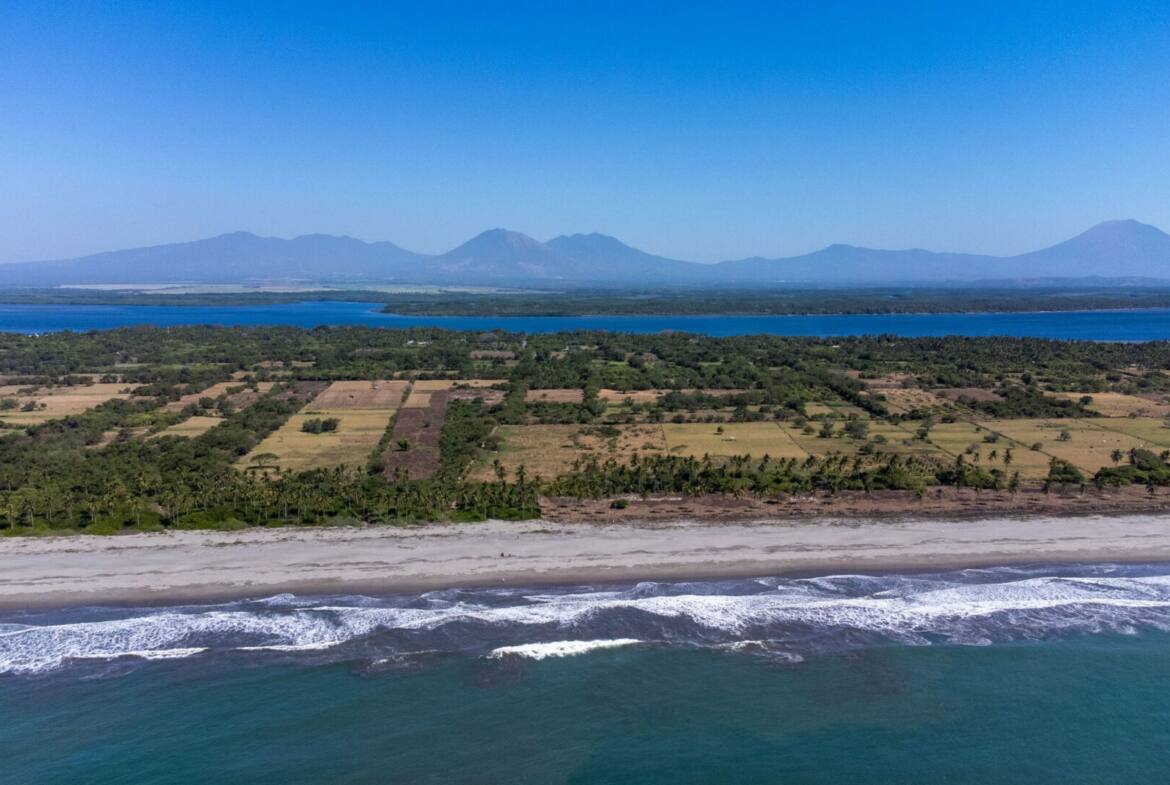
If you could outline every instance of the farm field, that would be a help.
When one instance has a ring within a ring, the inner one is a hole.
[[[599,390],[597,394],[598,399],[603,400],[609,404],[623,404],[628,399],[635,404],[656,404],[661,397],[670,391],[666,390]]]
[[[829,401],[817,406],[823,406],[829,410],[824,413],[840,417],[856,416],[865,419],[868,417],[867,413],[856,405],[842,401]]]
[[[1092,402],[1086,407],[1106,417],[1170,417],[1170,404],[1135,395],[1109,392],[1092,393],[1058,392],[1052,396],[1064,400],[1079,400],[1086,395],[1092,398]]]
[[[408,382],[375,380],[334,382],[319,392],[310,403],[271,434],[237,465],[244,467],[262,465],[297,471],[338,466],[364,466],[381,439],[407,387]],[[333,419],[339,420],[337,431],[314,433],[303,432],[303,425],[311,419]]]
[[[418,393],[445,391],[460,388],[488,388],[505,383],[505,380],[497,379],[440,379],[438,380],[417,380],[413,382],[413,392]]]
[[[796,443],[790,434],[773,422],[755,422],[751,423],[737,423],[709,424],[705,423],[665,424],[663,429],[669,452],[675,455],[725,457],[748,454],[758,458],[766,454],[774,458],[805,458],[809,453]]]
[[[502,443],[499,452],[485,456],[469,474],[473,479],[495,480],[492,462],[497,459],[510,475],[522,464],[530,477],[540,476],[549,480],[571,469],[573,463],[578,457],[591,456],[601,461],[612,459],[627,463],[633,454],[662,454],[667,449],[662,426],[654,424],[623,425],[612,429],[568,424],[558,425],[536,425],[502,426],[499,431]]]
[[[729,397],[745,393],[745,389],[725,389],[721,388],[699,389],[689,388],[677,390],[658,388],[631,390],[626,391],[612,388],[604,388],[599,390],[598,398],[610,403],[622,403],[628,398],[635,403],[655,403],[664,396],[672,392],[677,392],[683,395],[692,395],[699,394],[712,397]]]
[[[362,380],[358,381],[340,381],[334,382],[314,399],[310,406],[322,409],[395,409],[401,405],[403,396],[409,386],[409,382],[400,380]]]
[[[219,417],[197,415],[188,418],[157,433],[153,438],[165,436],[195,437],[200,435],[223,422],[223,418]]]
[[[441,434],[452,392],[445,389],[420,393],[413,390],[399,412],[395,422],[390,445],[382,457],[385,476],[392,479],[400,475],[409,479],[425,479],[430,477],[438,470],[441,459],[439,448]]]
[[[998,445],[991,445],[984,441],[985,437],[993,435],[985,428],[969,421],[960,420],[952,423],[936,423],[930,429],[927,437],[930,444],[952,457],[967,453],[969,449],[981,449]],[[905,423],[904,430],[913,433],[917,428],[919,423]]]
[[[499,380],[422,380],[414,382],[409,395],[402,405],[404,410],[437,408],[445,412],[449,394],[459,394],[463,388],[473,390],[483,389],[485,400],[497,401],[499,397],[492,394],[491,386],[503,383]],[[443,417],[439,416],[440,425]]]
[[[937,394],[951,401],[956,401],[961,398],[968,398],[977,401],[991,402],[1001,400],[1001,396],[993,390],[976,387],[956,387],[952,388],[945,388],[933,391]]]
[[[931,455],[945,459],[946,455],[935,445],[914,438],[918,425],[914,422],[895,424],[878,420],[868,420],[868,441],[878,450],[884,453],[895,453],[903,455]],[[844,452],[856,451],[864,443],[860,440],[851,439],[839,433],[829,441],[837,443],[833,449]],[[802,434],[803,439],[809,438]]]
[[[1040,444],[1040,452],[1063,459],[1091,474],[1103,467],[1115,465],[1110,455],[1115,449],[1125,453],[1134,448],[1157,448],[1153,443],[1113,429],[1113,418],[1102,418],[1102,420],[1052,420],[1034,419],[983,421],[981,425],[1004,435],[1020,444],[1024,449],[1013,450],[1014,457],[1021,457],[1024,452],[1035,452],[1028,449],[1032,444]],[[1069,439],[1061,440],[1061,432],[1067,432]],[[1117,418],[1123,422],[1128,418]]]
[[[243,383],[237,380],[219,382],[201,391],[191,393],[184,395],[177,400],[167,403],[164,409],[168,411],[179,411],[206,398],[216,399],[230,390],[242,387]],[[256,386],[257,390],[245,389],[230,395],[228,399],[238,410],[254,403],[262,395],[270,391],[275,384],[271,382],[259,382]]]
[[[279,428],[268,436],[251,452],[236,464],[241,468],[259,465],[297,471],[340,466],[364,466],[384,433],[393,411],[388,409],[325,409],[309,406],[293,416]],[[301,428],[307,420],[336,418],[340,421],[336,432],[306,433]]]
[[[886,441],[873,445],[876,449],[888,453],[923,452],[925,445],[911,449],[904,446],[902,442],[910,438],[912,434],[895,425],[862,418],[868,427],[868,436],[864,439],[847,437],[842,432],[843,424],[839,422],[834,423],[834,435],[830,437],[820,437],[820,424],[814,421],[810,423],[814,433],[806,433],[804,429],[788,424],[776,424],[807,455],[823,456],[832,453],[854,454],[864,445],[873,443],[876,437],[881,436]]]
[[[530,389],[526,391],[526,402],[530,403],[537,402],[572,403],[581,403],[583,400],[583,390],[579,389]]]
[[[221,395],[226,394],[229,389],[240,387],[242,383],[238,381],[232,381],[218,382],[205,389],[183,395],[178,399],[167,404],[164,408],[168,411],[179,411],[189,405],[195,404],[204,398],[217,398]]]
[[[244,409],[256,403],[262,397],[270,393],[275,384],[274,382],[260,382],[256,384],[256,389],[248,389],[228,395],[227,400],[238,410]]]
[[[946,406],[949,402],[930,391],[913,388],[872,388],[872,392],[884,396],[886,405],[890,411],[900,414],[916,409],[923,410],[934,410]]]
[[[1100,425],[1148,443],[1151,449],[1159,452],[1164,449],[1170,449],[1170,428],[1166,427],[1166,421],[1160,418],[1136,418],[1124,417],[1098,421]]]
[[[985,441],[986,438],[996,438],[995,433],[1002,433],[996,426],[1003,421],[986,421],[980,425],[966,420],[952,423],[940,423],[933,426],[928,437],[931,444],[944,452],[949,460],[961,455],[970,463],[975,463],[986,468],[996,468],[1010,472],[1019,472],[1022,478],[1032,479],[1044,477],[1047,473],[1052,453],[1030,450],[1032,442],[1020,443],[1004,434],[994,442]],[[1005,451],[1011,449],[1011,464],[1005,464]]]
[[[657,389],[622,391],[614,389],[601,389],[598,393],[599,399],[609,403],[623,404],[628,398],[632,403],[655,403],[668,391]]]
[[[132,391],[140,385],[121,383],[96,383],[91,385],[40,387],[32,393],[3,395],[4,390],[12,389],[13,394],[30,388],[7,385],[0,393],[0,397],[15,401],[16,408],[0,412],[0,420],[13,425],[22,426],[38,424],[52,419],[79,414],[112,399],[130,399]],[[21,408],[30,404],[37,406],[35,410],[21,412]]]

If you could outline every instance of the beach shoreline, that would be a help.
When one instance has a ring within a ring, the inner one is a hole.
[[[651,580],[710,580],[764,576],[804,576],[849,573],[916,572],[1011,565],[1170,562],[1170,517],[1145,513],[1116,515],[956,518],[856,518],[764,519],[731,523],[688,520],[603,523],[537,521],[434,524],[401,528],[384,526],[253,529],[230,532],[177,531],[109,537],[73,536],[0,539],[0,607],[8,610],[89,605],[158,605],[219,602],[292,593],[306,595],[353,594],[387,595],[451,588],[548,586],[623,583]]]

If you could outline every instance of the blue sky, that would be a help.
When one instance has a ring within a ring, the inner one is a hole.
[[[542,238],[577,231],[603,231],[655,253],[699,260],[802,253],[832,242],[994,253],[1022,252],[1066,238],[1100,220],[1131,217],[1170,229],[1170,4],[1164,2],[714,3],[411,3],[44,3],[4,0],[0,16],[0,261],[63,257],[129,246],[193,239],[238,229],[283,236],[320,231],[390,241],[423,252],[441,252],[485,228],[505,226]]]

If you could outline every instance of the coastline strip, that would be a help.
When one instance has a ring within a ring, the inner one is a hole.
[[[547,521],[440,524],[407,528],[382,527],[267,529],[232,532],[175,532],[108,537],[78,536],[0,539],[0,607],[14,608],[106,604],[157,604],[261,597],[286,592],[306,594],[354,593],[383,594],[452,587],[578,584],[646,580],[936,570],[1016,564],[1170,561],[1170,521],[1156,514],[1107,517],[990,518],[979,520],[911,520],[868,522],[823,519],[812,522],[617,524],[552,523]]]

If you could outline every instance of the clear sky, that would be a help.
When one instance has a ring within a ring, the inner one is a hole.
[[[803,253],[833,242],[993,253],[1027,251],[1068,237],[1103,219],[1132,217],[1170,230],[1170,2],[1156,2],[714,3],[494,3],[34,2],[0,1],[0,261],[52,258],[201,237],[239,229],[280,236],[319,232],[389,240],[421,252],[442,252],[485,228],[503,226],[545,239],[561,233],[600,231],[663,255],[702,260]]]

